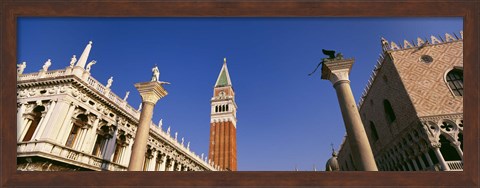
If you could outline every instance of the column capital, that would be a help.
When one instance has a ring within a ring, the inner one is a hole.
[[[333,60],[330,60],[324,61],[322,67],[322,72],[321,79],[329,80],[334,84],[338,82],[339,81],[349,81],[349,73],[354,62],[353,58],[349,59]]]
[[[157,101],[162,98],[168,94],[166,90],[163,87],[161,82],[155,81],[150,81],[152,82],[148,82],[136,83],[134,86],[136,87],[140,94],[142,98],[142,102],[147,102],[151,103],[156,104]]]

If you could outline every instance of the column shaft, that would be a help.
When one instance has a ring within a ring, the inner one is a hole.
[[[135,142],[133,144],[132,153],[128,169],[130,171],[142,171],[142,163],[144,159],[147,148],[147,144],[149,133],[151,119],[153,114],[154,104],[150,102],[142,102],[142,110],[140,116],[139,124],[138,124],[135,138]]]
[[[336,90],[342,114],[348,137],[349,144],[350,144],[354,161],[358,168],[358,170],[365,171],[378,171],[371,148],[362,122],[351,90],[350,85],[348,80],[342,80],[335,83],[334,86]]]
[[[423,170],[427,169],[426,168],[425,164],[420,154],[417,158],[418,159]]]
[[[448,165],[444,159],[441,153],[439,148],[437,147],[435,147],[434,150],[436,156],[441,166],[443,171],[449,171],[450,169]]]
[[[428,153],[429,152],[424,152],[426,153],[423,153],[426,158],[429,165],[429,167],[433,167],[434,166],[433,162]]]

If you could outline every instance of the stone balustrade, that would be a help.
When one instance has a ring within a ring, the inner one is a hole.
[[[463,162],[461,161],[446,161],[446,162],[450,169],[450,171],[463,171]]]
[[[193,160],[197,163],[210,170],[215,170],[215,168],[207,163],[205,160],[203,160],[196,154],[190,150],[186,148],[186,145],[183,145],[173,138],[168,134],[161,129],[156,125],[153,123],[151,123],[150,128],[150,130],[157,134],[157,136],[161,137],[163,140],[167,141],[171,144],[175,146],[179,151],[180,152],[187,154],[187,156],[190,156],[192,160]]]
[[[114,171],[125,171],[127,168],[124,166],[102,159],[98,157],[81,152],[49,141],[32,141],[28,142],[23,142],[17,143],[17,157],[25,157],[38,155],[42,155],[48,158],[53,158],[61,161],[67,163],[75,163],[75,165],[85,168],[97,171],[105,170]]]

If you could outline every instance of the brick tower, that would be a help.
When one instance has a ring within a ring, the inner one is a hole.
[[[214,93],[211,102],[211,114],[210,135],[209,158],[214,164],[219,166],[223,170],[237,171],[236,129],[237,118],[236,118],[237,106],[235,102],[235,94],[231,82],[225,58],[223,65],[214,87]]]

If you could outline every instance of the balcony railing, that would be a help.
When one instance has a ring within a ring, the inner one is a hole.
[[[59,161],[85,168],[98,171],[104,170],[113,171],[125,171],[127,168],[124,166],[99,158],[95,156],[91,155],[63,146],[47,141],[34,141],[30,142],[25,142],[17,143],[17,157],[30,156],[41,155],[54,158]]]
[[[450,169],[450,171],[463,171],[463,162],[461,161],[446,161],[447,164]]]

